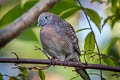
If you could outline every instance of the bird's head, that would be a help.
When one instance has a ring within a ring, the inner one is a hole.
[[[56,20],[58,18],[59,17],[54,14],[47,12],[43,12],[38,18],[38,22],[37,26],[41,26],[39,25],[43,26],[49,24],[53,24]],[[57,18],[56,18],[56,17],[57,17]]]

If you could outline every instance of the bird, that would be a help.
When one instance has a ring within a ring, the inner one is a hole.
[[[42,12],[38,18],[38,22],[37,26],[41,26],[40,33],[40,39],[43,50],[45,55],[48,56],[48,55],[52,57],[53,59],[57,59],[61,61],[65,61],[80,62],[80,54],[81,56],[80,49],[78,43],[78,39],[76,35],[75,31],[71,24],[66,21],[62,19],[58,16],[50,12],[43,12],[43,14]],[[84,80],[90,80],[90,78],[88,74],[85,69],[77,68],[75,66],[75,70],[83,79]]]

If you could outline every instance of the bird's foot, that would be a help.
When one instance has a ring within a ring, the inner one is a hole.
[[[86,65],[89,63],[87,62],[83,63]]]
[[[67,59],[66,60],[65,58],[64,62],[67,66],[69,62]],[[63,67],[66,68],[66,66]]]
[[[55,68],[55,58],[49,58],[50,62],[49,66],[50,65],[53,65]]]

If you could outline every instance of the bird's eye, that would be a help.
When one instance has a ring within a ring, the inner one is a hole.
[[[45,20],[46,19],[49,17],[45,16]]]

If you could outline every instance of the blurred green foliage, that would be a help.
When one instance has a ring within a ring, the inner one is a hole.
[[[3,80],[3,77],[1,73],[0,74],[0,80]]]

